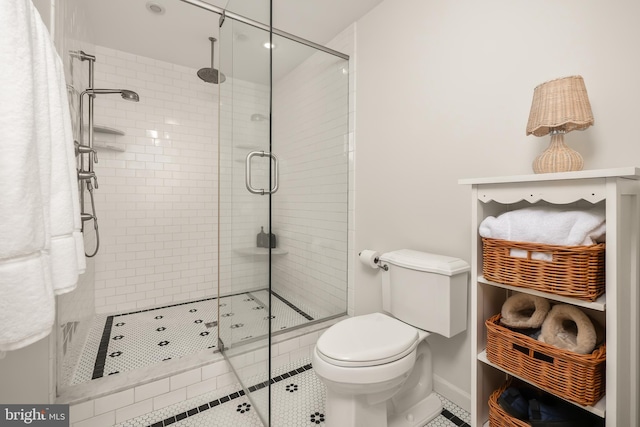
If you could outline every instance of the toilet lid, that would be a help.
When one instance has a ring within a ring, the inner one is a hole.
[[[352,317],[344,320],[330,327],[318,340],[316,346],[319,355],[328,362],[341,366],[369,366],[387,363],[397,360],[411,352],[417,346],[418,338],[418,333],[417,329],[396,319],[380,313],[374,313],[366,315]]]

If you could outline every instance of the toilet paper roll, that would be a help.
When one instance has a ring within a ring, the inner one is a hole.
[[[364,250],[360,252],[359,257],[360,261],[364,264],[372,268],[378,268],[378,264],[377,263],[379,259],[380,253],[372,250]]]

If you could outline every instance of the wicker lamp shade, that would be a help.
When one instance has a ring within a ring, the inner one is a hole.
[[[539,85],[535,89],[526,131],[527,135],[543,136],[549,134],[553,135],[550,146],[533,163],[535,173],[560,172],[582,170],[583,162],[581,155],[564,144],[563,134],[575,130],[583,130],[594,124],[594,120],[584,81],[581,76],[570,76],[549,81]]]

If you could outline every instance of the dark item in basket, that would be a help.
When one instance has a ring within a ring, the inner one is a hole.
[[[553,395],[538,389],[522,381],[512,378],[500,388],[492,393],[489,402],[490,425],[500,427],[604,427],[604,419],[589,413]]]
[[[539,390],[526,386],[519,387],[513,386],[509,386],[498,398],[498,404],[511,416],[529,422],[532,426],[541,427],[551,426],[558,427],[584,427],[591,424],[588,416],[582,411],[573,405],[563,401]]]
[[[547,398],[541,401],[535,399],[529,400],[529,418],[528,420],[533,427],[585,427],[593,425],[593,417],[571,404],[563,401],[557,398],[547,396]]]
[[[517,328],[508,328],[513,331],[527,336],[535,340],[538,340],[541,333],[541,328],[529,328],[525,329]]]
[[[517,387],[509,386],[511,387],[506,388],[498,398],[497,403],[511,416],[523,420],[527,420],[529,417],[529,399],[534,397],[529,392],[534,389],[521,389]]]

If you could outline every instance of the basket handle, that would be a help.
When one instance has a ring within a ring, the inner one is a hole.
[[[512,348],[517,351],[522,353],[534,359],[535,359],[552,364],[554,363],[554,358],[545,354],[535,351],[531,355],[532,351],[528,348],[514,343],[512,343]]]

